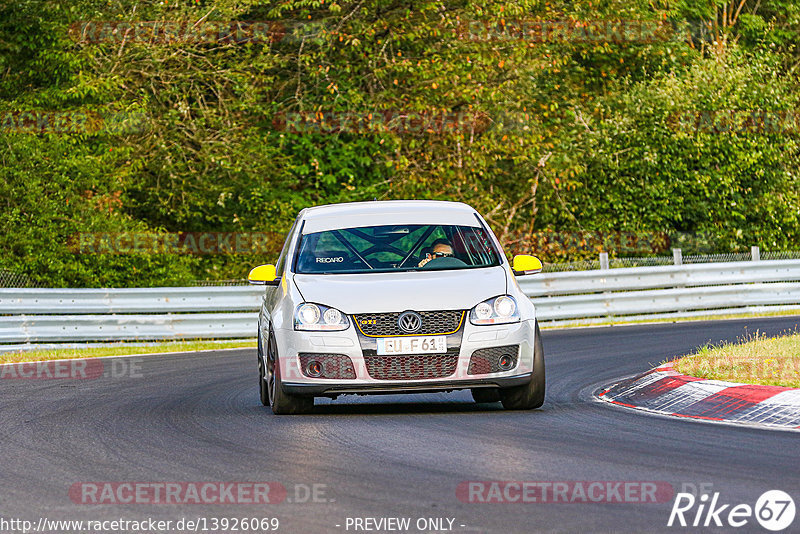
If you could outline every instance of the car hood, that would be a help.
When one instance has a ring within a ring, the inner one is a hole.
[[[498,267],[428,272],[421,271],[394,273],[307,275],[295,274],[294,281],[304,300],[337,308],[347,314],[385,312],[470,309],[483,300],[506,293],[506,273],[503,267]]]

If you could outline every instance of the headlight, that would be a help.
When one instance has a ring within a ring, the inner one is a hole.
[[[482,302],[473,308],[470,312],[470,322],[475,325],[490,325],[497,324],[512,323],[520,321],[520,317],[515,299],[508,295],[502,295]]]
[[[295,330],[319,331],[333,331],[344,330],[349,327],[349,322],[346,316],[337,309],[311,303],[304,303],[297,306],[294,316],[294,326]]]

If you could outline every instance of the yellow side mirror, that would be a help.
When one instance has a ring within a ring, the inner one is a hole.
[[[278,281],[276,274],[276,269],[274,265],[269,264],[265,265],[261,265],[254,268],[248,273],[248,280],[250,284],[259,285],[277,285]]]
[[[512,268],[515,275],[533,274],[541,271],[543,267],[541,262],[537,257],[529,255],[517,255],[513,257],[512,264]]]

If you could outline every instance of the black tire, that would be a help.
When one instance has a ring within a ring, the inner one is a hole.
[[[262,347],[260,331],[259,330],[257,346],[259,381],[260,402],[265,406],[269,406],[269,396],[267,384],[265,377],[265,373],[264,356]]]
[[[285,415],[309,413],[313,410],[314,402],[314,397],[305,397],[288,394],[283,390],[280,369],[278,353],[274,335],[270,333],[267,349],[267,357],[265,361],[265,376],[262,382],[265,386],[267,391],[268,402],[274,414],[279,415]]]
[[[526,410],[538,408],[544,403],[545,397],[545,369],[544,354],[539,327],[537,322],[535,329],[533,373],[531,380],[528,384],[511,388],[506,388],[501,391],[501,400],[505,409],[514,410]]]
[[[476,403],[493,403],[501,401],[501,397],[500,390],[496,388],[476,388],[471,390],[472,397]]]

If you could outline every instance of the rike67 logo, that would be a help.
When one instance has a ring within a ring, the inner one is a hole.
[[[753,519],[764,528],[770,531],[781,531],[789,527],[793,523],[796,511],[795,504],[791,496],[781,490],[771,490],[762,494],[757,500],[754,506],[744,503],[733,505],[729,503],[724,504],[720,502],[720,492],[715,492],[711,495],[706,493],[697,497],[691,493],[678,493],[675,498],[667,526],[718,527],[727,526],[737,528],[749,524]]]

